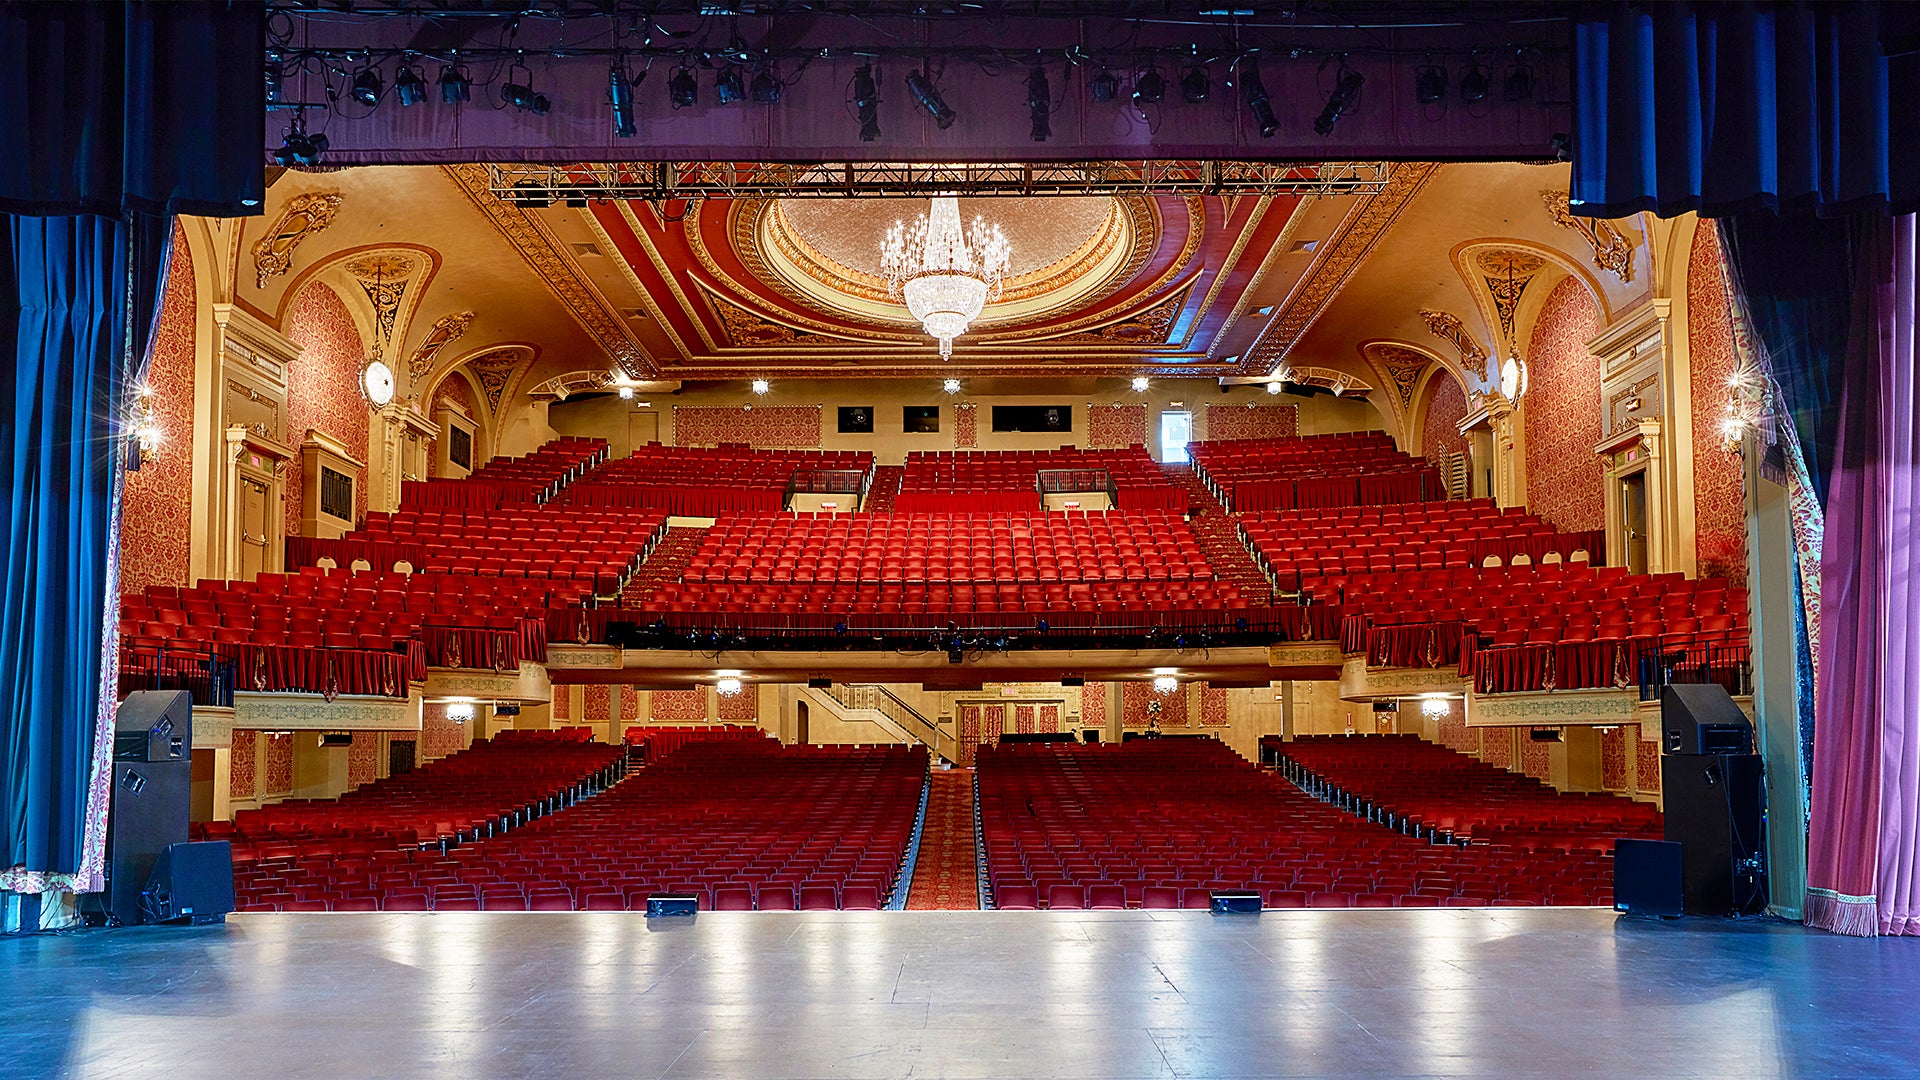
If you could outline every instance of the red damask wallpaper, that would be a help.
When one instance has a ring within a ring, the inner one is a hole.
[[[572,693],[572,685],[554,684],[551,689],[552,695],[552,716],[555,721],[571,719]]]
[[[1485,762],[1503,768],[1509,768],[1512,763],[1512,737],[1509,729],[1496,728],[1484,731],[1482,741],[1480,758]]]
[[[1737,367],[1731,312],[1722,271],[1723,257],[1716,224],[1703,220],[1696,230],[1687,275],[1694,464],[1696,553],[1700,575],[1726,577],[1742,585],[1746,583],[1744,479],[1740,455],[1727,447],[1719,434],[1729,397],[1729,383]]]
[[[603,722],[612,718],[611,688],[604,684],[588,684],[584,690],[583,719],[590,722]]]
[[[619,711],[621,720],[629,723],[636,722],[640,719],[639,698],[639,691],[632,687],[625,687],[620,694]]]
[[[1601,439],[1600,364],[1584,345],[1598,330],[1598,308],[1577,278],[1567,278],[1548,295],[1535,325],[1528,355],[1530,378],[1524,406],[1529,509],[1565,531],[1599,529],[1605,526],[1602,463],[1592,449]]]
[[[1287,437],[1298,435],[1298,408],[1294,405],[1260,405],[1254,406],[1209,404],[1205,411],[1205,440],[1210,441]]]
[[[277,796],[291,793],[293,786],[293,735],[270,735],[266,738],[264,788],[262,795]]]
[[[655,722],[670,722],[699,721],[707,719],[705,689],[685,690],[654,690],[651,695],[651,719]]]
[[[1106,683],[1086,682],[1081,688],[1081,723],[1083,727],[1093,727],[1104,728],[1107,723],[1108,688]]]
[[[1459,752],[1471,752],[1475,747],[1476,741],[1474,732],[1467,728],[1461,703],[1447,701],[1448,709],[1446,714],[1437,718],[1436,729],[1436,740],[1439,744]]]
[[[1037,731],[1044,733],[1057,733],[1060,729],[1061,706],[1057,704],[1043,704],[1038,707]]]
[[[1036,732],[1037,714],[1035,704],[1014,704],[1014,729],[1016,733],[1028,734]]]
[[[148,401],[161,430],[162,442],[156,453],[143,461],[140,471],[126,474],[120,546],[120,586],[123,592],[137,592],[150,585],[189,585],[189,533],[192,468],[195,347],[195,290],[192,259],[183,232],[176,228],[167,275],[167,285],[145,384],[154,390]]]
[[[1200,725],[1211,727],[1224,727],[1230,724],[1229,690],[1218,688],[1203,684],[1200,691],[1201,697]]]
[[[1457,380],[1444,371],[1430,380],[1428,386],[1428,401],[1423,429],[1422,446],[1424,456],[1431,461],[1438,461],[1446,454],[1467,451],[1468,441],[1458,430],[1458,422],[1466,416],[1467,404],[1463,390]]]
[[[379,744],[379,733],[362,731],[353,733],[348,755],[348,781],[350,788],[377,780]]]
[[[1550,744],[1532,741],[1529,737],[1522,745],[1521,770],[1525,775],[1545,781],[1551,772],[1551,757]]]
[[[1626,768],[1626,742],[1628,730],[1619,726],[1601,733],[1601,772],[1603,789],[1610,791],[1624,791],[1627,785]]]
[[[1636,765],[1638,790],[1647,793],[1657,793],[1661,791],[1660,756],[1660,744],[1656,741],[1650,741],[1639,737],[1638,733],[1629,728],[1627,733],[1636,743],[1638,759]]]
[[[347,308],[329,287],[315,282],[304,288],[287,314],[284,333],[305,349],[288,371],[288,403],[285,441],[297,449],[312,428],[343,442],[352,456],[364,462],[368,458],[369,412],[359,377],[366,352]],[[303,487],[302,471],[297,460],[291,465],[287,487],[287,534],[298,535]],[[367,470],[360,469],[356,486],[355,521],[364,519],[367,503]]]
[[[674,439],[677,446],[713,446],[723,443],[744,443],[757,448],[819,448],[822,436],[822,408],[818,406],[785,406],[742,408],[728,407],[674,406]]]
[[[454,754],[466,748],[467,740],[465,725],[446,718],[446,704],[429,704],[424,707],[422,729],[417,740],[417,764]],[[486,706],[476,706],[476,716]]]
[[[1171,694],[1155,694],[1149,682],[1129,681],[1122,684],[1122,724],[1127,727],[1147,727],[1150,715],[1149,704],[1156,701],[1160,703],[1159,726],[1163,728],[1187,726],[1189,710],[1187,683]]]
[[[954,448],[959,449],[968,449],[977,447],[977,406],[969,403],[962,403],[955,406],[953,428]]]
[[[1092,448],[1122,448],[1145,444],[1148,412],[1146,405],[1114,404],[1095,404],[1088,408],[1088,446]]]
[[[757,687],[751,683],[743,688],[742,692],[734,695],[717,695],[717,703],[718,719],[733,722],[753,722],[757,720],[759,697]]]
[[[255,797],[257,762],[256,755],[258,732],[237,729],[232,732],[230,762],[230,798],[237,800],[249,800]]]

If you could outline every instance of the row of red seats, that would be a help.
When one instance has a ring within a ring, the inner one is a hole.
[[[542,503],[563,485],[605,459],[608,444],[603,440],[568,436],[546,444],[522,458],[495,458],[464,478],[436,478],[420,481],[406,481],[402,486],[402,505],[409,507],[468,507],[483,509]]]
[[[315,565],[325,557],[340,567],[363,561],[375,570],[386,571],[404,561],[411,570],[545,579],[582,577],[610,590],[629,574],[664,531],[667,514],[655,509],[528,506],[486,511],[456,507],[404,508],[395,514],[371,513],[364,527],[338,539],[292,538],[288,543],[289,561],[295,566]]]

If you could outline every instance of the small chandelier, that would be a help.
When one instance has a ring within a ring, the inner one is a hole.
[[[1009,264],[1010,247],[1002,230],[977,216],[963,233],[956,196],[932,198],[930,212],[911,223],[897,222],[888,232],[881,246],[882,267],[892,298],[903,302],[929,335],[939,340],[941,358],[951,358],[953,338],[963,334],[989,301],[998,298],[1002,278]]]

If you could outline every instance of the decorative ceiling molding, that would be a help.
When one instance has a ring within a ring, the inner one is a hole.
[[[614,382],[609,373],[602,371],[575,371],[553,377],[530,389],[528,393],[529,398],[563,400],[573,394],[601,390]]]
[[[585,331],[628,376],[639,377],[653,373],[654,365],[633,340],[615,312],[610,312],[570,258],[534,216],[495,197],[490,191],[487,165],[468,164],[441,167],[443,172],[518,253]]]
[[[1581,233],[1592,249],[1594,266],[1612,273],[1625,284],[1633,281],[1633,255],[1638,243],[1607,219],[1573,216],[1570,211],[1569,192],[1546,188],[1540,192],[1544,205],[1557,225]]]
[[[1486,369],[1487,353],[1473,338],[1460,318],[1448,312],[1428,309],[1422,309],[1419,313],[1430,332],[1451,344],[1459,354],[1462,369],[1471,372],[1482,372]]]
[[[1288,367],[1287,382],[1303,386],[1315,386],[1330,389],[1338,388],[1337,397],[1357,391],[1364,395],[1377,388],[1348,372],[1341,370],[1315,366]]]
[[[467,367],[478,381],[487,399],[490,414],[497,416],[501,402],[516,372],[531,366],[537,356],[537,349],[530,345],[515,344],[491,347],[463,360],[461,366]]]
[[[743,347],[805,343],[819,340],[817,335],[768,320],[757,313],[725,299],[703,285],[703,291],[725,331],[729,344]]]
[[[450,314],[442,317],[433,324],[420,344],[409,357],[408,368],[410,378],[417,381],[426,376],[432,369],[434,361],[439,352],[452,342],[464,335],[476,317],[473,311]]]
[[[1299,285],[1270,323],[1241,366],[1241,371],[1263,373],[1277,368],[1315,320],[1369,256],[1408,205],[1440,167],[1436,162],[1394,164],[1387,187],[1379,193],[1362,197],[1329,241],[1319,246],[1314,263],[1303,276]]]
[[[1515,317],[1521,298],[1528,286],[1546,265],[1546,260],[1528,251],[1510,248],[1490,248],[1477,251],[1475,260],[1479,276],[1493,304],[1503,340],[1511,348],[1514,343]]]
[[[378,251],[346,262],[344,268],[360,287],[374,311],[374,351],[376,355],[386,355],[393,340],[397,316],[416,266],[412,257],[397,251]]]
[[[343,203],[344,196],[337,192],[310,192],[295,196],[253,249],[253,260],[257,275],[257,287],[264,289],[272,277],[285,274],[290,270],[295,251],[304,240],[330,226]]]
[[[1077,332],[1054,340],[1062,342],[1104,342],[1124,344],[1165,345],[1174,321],[1185,304],[1192,289],[1190,285],[1174,295],[1128,317],[1088,331]]]
[[[1411,414],[1420,377],[1429,366],[1439,362],[1438,358],[1409,344],[1393,341],[1374,341],[1361,344],[1359,351],[1372,368],[1383,376],[1389,399],[1397,411],[1403,414]]]

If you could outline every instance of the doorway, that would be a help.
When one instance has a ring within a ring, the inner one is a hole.
[[[1164,411],[1160,418],[1160,440],[1163,463],[1187,463],[1190,459],[1187,446],[1191,438],[1192,419],[1190,413],[1183,411]]]
[[[805,702],[798,702],[797,708],[796,745],[809,745],[810,727],[809,705]]]
[[[628,432],[629,440],[629,456],[639,448],[659,440],[659,414],[651,411],[636,411],[629,414]]]
[[[1634,574],[1646,574],[1648,562],[1646,472],[1642,470],[1622,477],[1622,505],[1625,534],[1625,547],[1627,570]]]
[[[269,571],[270,520],[269,513],[270,494],[266,485],[250,477],[243,476],[240,481],[241,501],[239,529],[240,539],[240,579],[249,581],[259,574]]]
[[[411,772],[415,766],[416,743],[412,741],[391,740],[389,744],[389,776],[398,776]]]

